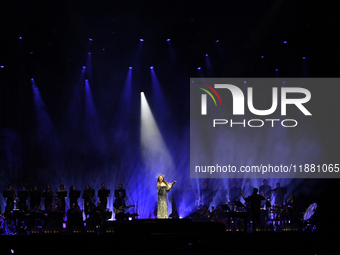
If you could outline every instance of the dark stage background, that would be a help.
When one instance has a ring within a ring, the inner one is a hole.
[[[194,189],[201,189],[204,179],[190,179],[189,164],[189,77],[338,77],[336,15],[333,4],[305,1],[169,1],[62,1],[6,1],[1,9],[0,74],[0,189],[5,190],[10,183],[17,192],[24,186],[30,188],[35,184],[42,191],[48,183],[55,192],[59,183],[65,183],[67,191],[72,184],[82,191],[87,184],[97,190],[102,182],[113,191],[121,182],[127,190],[127,204],[138,204],[140,218],[154,218],[157,200],[156,187],[156,174],[164,174],[167,181],[177,180],[177,189],[186,189],[190,183]],[[336,219],[335,210],[340,208],[337,196],[340,180],[312,179],[271,179],[267,181],[273,188],[278,181],[296,196],[302,213],[313,201],[318,203],[318,212],[315,216],[319,223],[319,229],[335,228]],[[332,160],[339,159],[339,123],[337,109],[333,109],[321,133],[333,133],[333,137],[321,135],[322,148],[326,148]],[[156,123],[141,117],[141,94],[143,90]],[[224,179],[212,179],[207,182],[212,189],[220,183],[229,190],[234,180]],[[149,139],[143,140],[142,123],[151,123],[148,129],[156,142]],[[338,95],[334,94],[323,102],[330,107]],[[252,185],[258,187],[263,181],[255,178]],[[111,193],[108,206],[112,210],[113,197]],[[182,217],[186,216],[183,207],[178,211]],[[169,164],[161,165],[165,154]],[[243,187],[246,180],[238,180],[239,186]],[[147,151],[152,151],[152,157],[146,158]],[[155,155],[155,151],[159,152],[161,160]]]

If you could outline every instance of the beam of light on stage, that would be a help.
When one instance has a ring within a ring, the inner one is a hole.
[[[150,174],[155,176],[159,173],[165,174],[171,178],[171,172],[173,169],[173,163],[168,150],[165,144],[162,136],[156,123],[144,93],[141,91],[141,151],[144,162]]]
[[[199,77],[203,78],[204,76],[202,70],[202,68],[200,67],[197,68],[199,76]]]
[[[170,121],[171,117],[170,110],[171,109],[167,103],[166,99],[162,90],[161,84],[159,82],[154,68],[150,68],[151,79],[152,87],[153,100],[152,100],[154,107],[154,108],[153,112],[159,126],[160,126],[160,130],[167,133],[172,130],[171,126],[172,126]]]
[[[129,127],[129,124],[131,120],[131,116],[132,104],[131,105],[132,97],[132,76],[133,70],[131,66],[128,71],[126,77],[122,92],[118,102],[116,110],[111,126],[111,136],[114,141],[120,143],[124,144],[128,144],[130,136],[128,131]]]
[[[167,43],[169,55],[171,62],[173,65],[176,61],[177,63],[177,56],[173,47],[170,39],[167,39]]]
[[[83,126],[81,122],[83,115],[83,111],[82,107],[84,100],[84,87],[86,67],[83,66],[80,74],[73,88],[73,91],[69,99],[69,104],[66,111],[67,111],[65,115],[63,135],[64,135],[66,140],[74,142],[68,145],[72,147],[74,144],[75,139],[83,140],[82,133],[78,131],[83,129],[80,128]]]
[[[141,154],[144,166],[148,175],[154,177],[155,183],[157,175],[161,174],[165,175],[165,180],[170,181],[174,179],[176,175],[173,162],[169,152],[165,144],[156,122],[150,108],[144,93],[141,91],[141,125],[140,136]],[[157,202],[157,194],[158,193],[154,192],[156,197]]]
[[[218,54],[219,59],[223,61],[227,60],[226,59],[225,52],[222,46],[221,47],[221,43],[218,39],[217,41],[216,39],[215,44],[217,48]]]
[[[135,68],[129,66],[124,83],[109,130],[108,145],[108,160],[107,167],[103,171],[106,177],[106,184],[111,188],[117,188],[120,183],[126,190],[126,196],[125,201],[127,205],[135,205],[135,208],[130,208],[130,211],[136,212],[138,209],[140,217],[151,217],[151,212],[145,213],[144,207],[149,209],[154,201],[148,198],[151,192],[150,189],[154,184],[154,179],[142,173],[140,163],[139,156],[140,152],[139,147],[139,111],[134,111],[135,108],[139,109],[139,93],[133,93],[133,85],[132,76]],[[112,192],[109,198],[109,204],[113,204],[115,198]],[[133,99],[136,95],[136,100]]]
[[[0,164],[1,168],[0,175],[0,187],[6,188],[8,185],[12,185],[14,190],[21,189],[21,188],[16,185],[21,181],[21,177],[18,173],[22,167],[23,163],[23,157],[22,142],[21,138],[19,134],[15,129],[9,128],[2,128],[0,131]],[[0,195],[0,204],[5,205],[7,200]],[[3,207],[2,209],[0,205],[1,211],[3,211]]]
[[[306,57],[302,57],[302,76],[305,77],[309,77],[307,65]]]
[[[70,93],[67,99],[68,100],[67,107],[65,107],[65,112],[62,129],[63,152],[62,152],[66,163],[63,169],[64,173],[62,177],[64,179],[55,180],[57,181],[56,185],[58,185],[61,181],[65,186],[67,190],[73,184],[77,190],[84,190],[85,185],[90,184],[92,189],[94,188],[88,172],[88,166],[87,164],[90,153],[86,149],[86,144],[87,140],[85,134],[85,129],[84,125],[85,121],[85,89],[84,87],[86,70],[86,66],[82,66],[78,77],[71,88]],[[69,199],[66,197],[66,209],[69,209]],[[57,191],[57,186],[54,186],[53,191]],[[83,209],[83,203],[80,203],[81,209]]]
[[[88,79],[91,83],[92,79],[92,62],[91,58],[92,56],[91,52],[88,52],[86,64],[86,75],[87,81]]]
[[[211,63],[209,56],[209,54],[207,54],[205,55],[206,69],[207,71],[206,76],[209,77],[213,77],[214,75]]]
[[[142,51],[144,42],[145,41],[141,39],[138,44],[138,47],[135,54],[133,58],[132,66],[134,69],[134,75],[137,75],[141,79],[143,76],[141,72],[140,65],[142,57]]]
[[[92,148],[93,152],[99,153],[101,155],[105,153],[105,145],[102,131],[101,131],[97,114],[97,111],[93,99],[89,82],[86,78],[85,83],[85,126],[84,124],[86,139],[87,137],[89,143],[88,148]]]
[[[152,114],[150,111],[150,116],[153,116],[153,120],[157,123],[158,130],[162,135],[162,139],[173,162],[173,178],[177,180],[173,190],[169,194],[168,199],[169,203],[169,207],[172,212],[172,217],[185,217],[191,209],[189,205],[185,201],[181,202],[181,196],[189,197],[187,189],[189,185],[193,186],[190,179],[189,170],[189,136],[186,128],[188,124],[187,122],[181,122],[176,119],[177,111],[168,104],[165,91],[168,92],[165,81],[160,82],[156,74],[157,70],[156,68],[150,68],[151,81],[152,87],[152,99],[150,103],[152,110]],[[147,104],[144,92],[142,95],[142,100]],[[179,109],[184,112],[184,107]],[[172,181],[172,177],[171,180],[165,179],[168,181]]]
[[[63,158],[61,152],[62,151],[60,141],[46,107],[38,88],[35,83],[34,79],[31,79],[36,119],[37,139],[38,145],[42,155],[41,159],[42,161],[40,165],[41,170],[41,174],[43,177],[43,179],[49,183],[53,183],[56,185],[56,180],[63,176],[63,172],[64,166]]]

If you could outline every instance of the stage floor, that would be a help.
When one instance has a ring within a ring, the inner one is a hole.
[[[235,232],[225,231],[225,225],[217,222],[193,222],[189,220],[174,220],[140,219],[128,222],[107,222],[106,230],[114,230],[103,234],[81,232],[77,234],[68,232],[52,233],[40,233],[25,235],[0,236],[0,254],[25,254],[29,251],[35,254],[96,254],[100,253],[111,254],[122,252],[129,254],[145,252],[149,254],[201,254],[205,253],[232,254],[326,254],[333,254],[329,247],[338,245],[339,234],[318,232],[309,233],[292,231],[278,232],[255,231],[251,233],[239,231]]]

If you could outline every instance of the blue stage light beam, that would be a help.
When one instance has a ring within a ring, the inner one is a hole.
[[[52,121],[49,115],[45,104],[37,86],[36,85],[34,79],[31,79],[36,119],[37,136],[38,144],[42,152],[44,160],[43,168],[46,171],[42,171],[43,178],[50,183],[52,183],[59,179],[63,176],[64,163],[61,151],[61,147],[60,140],[54,126]]]
[[[94,150],[101,154],[105,154],[105,144],[103,136],[103,134],[100,127],[96,108],[93,99],[89,82],[86,78],[85,83],[85,125],[84,125],[86,133],[86,137],[90,143],[89,146],[90,147]]]
[[[207,53],[205,57],[206,61],[206,65],[207,75],[205,76],[209,77],[213,77],[214,76],[212,67],[210,59],[208,54]]]

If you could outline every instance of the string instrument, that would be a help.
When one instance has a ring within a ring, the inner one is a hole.
[[[114,213],[116,214],[124,212],[124,209],[129,209],[127,208],[135,207],[135,205],[133,205],[124,207],[123,206],[119,207],[119,209],[114,208]]]

